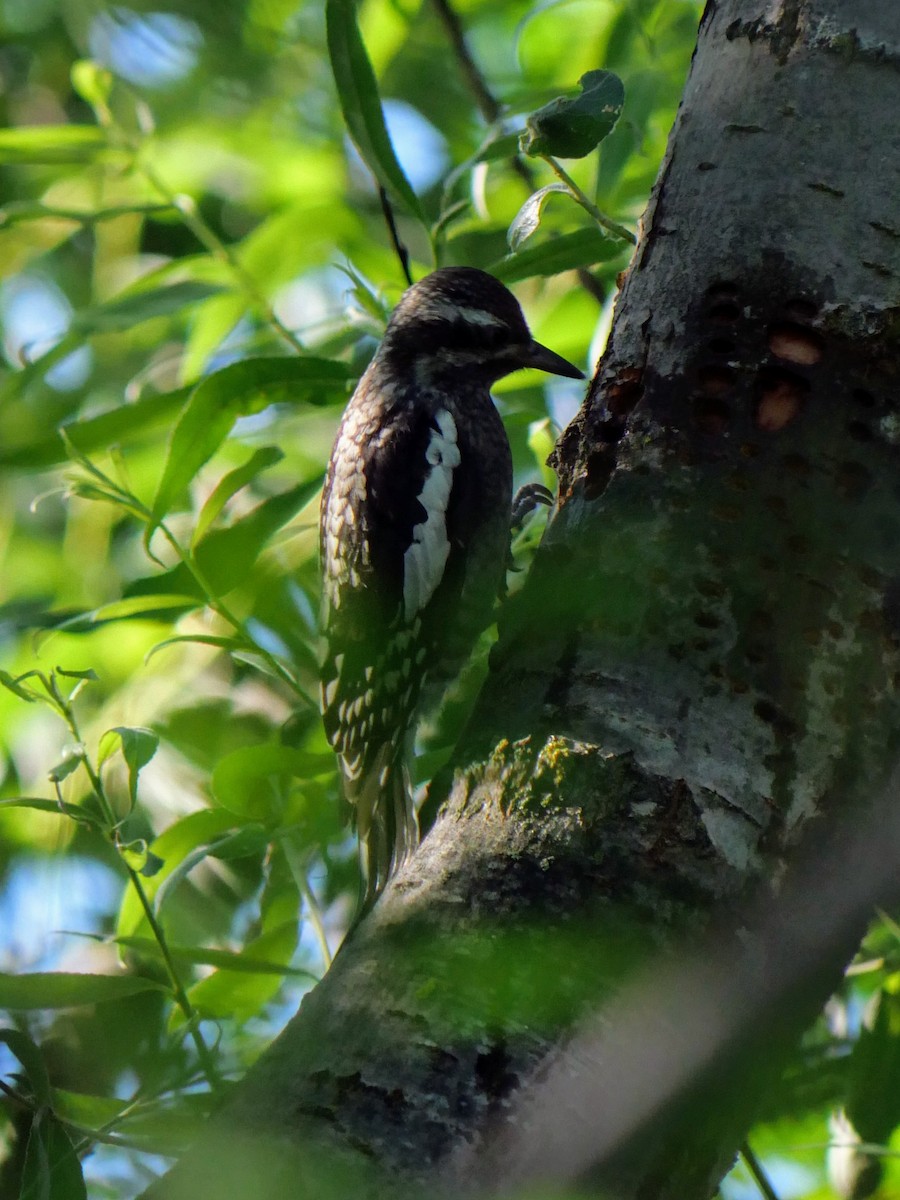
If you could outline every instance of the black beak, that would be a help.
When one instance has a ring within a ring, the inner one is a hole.
[[[532,341],[530,345],[525,351],[521,366],[541,370],[558,375],[576,379],[585,379],[584,373],[564,358],[536,341]]]

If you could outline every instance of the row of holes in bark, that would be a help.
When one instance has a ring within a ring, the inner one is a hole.
[[[764,366],[757,372],[754,422],[759,429],[768,433],[779,432],[799,415],[811,386],[801,372],[816,365],[823,356],[822,338],[805,323],[814,320],[818,310],[812,302],[802,298],[794,298],[785,305],[783,319],[770,325],[767,331],[767,345],[770,353],[778,362]],[[738,378],[729,361],[705,364],[700,370],[698,379],[699,393],[693,404],[694,419],[703,432],[712,435],[724,434],[731,420],[731,412],[727,399]],[[731,283],[719,282],[712,285],[706,295],[705,315],[712,324],[727,327],[739,321],[742,311],[737,288]],[[708,352],[727,361],[738,351],[731,337],[718,334],[708,342]]]

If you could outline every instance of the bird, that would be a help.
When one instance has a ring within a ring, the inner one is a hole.
[[[465,664],[503,589],[510,542],[512,463],[509,442],[489,389],[500,378],[521,368],[534,368],[570,378],[584,378],[579,368],[533,339],[516,297],[492,275],[472,267],[443,267],[407,288],[393,311],[380,344],[347,405],[337,433],[324,482],[320,518],[324,648],[321,671],[321,705],[326,736],[337,756],[343,791],[358,832],[362,878],[358,915],[369,912],[390,878],[418,845],[419,836],[409,771],[416,721]]]

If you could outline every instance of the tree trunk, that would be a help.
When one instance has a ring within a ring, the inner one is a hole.
[[[500,1134],[523,1089],[540,1077],[585,1013],[603,1010],[635,970],[673,959],[712,924],[745,938],[746,896],[781,874],[812,824],[832,830],[842,816],[859,814],[890,771],[898,746],[900,415],[896,405],[900,242],[900,7],[892,0],[709,0],[684,98],[618,306],[610,344],[581,413],[556,449],[561,501],[525,586],[504,613],[488,680],[457,760],[427,840],[230,1103],[211,1156],[228,1164],[229,1195],[239,1195],[238,1165],[252,1178],[263,1160],[268,1196],[397,1194],[404,1187],[462,1186],[480,1144]],[[622,1197],[709,1196],[752,1119],[754,1099],[778,1071],[779,1057],[834,985],[850,947],[846,937],[784,1015],[760,1070],[734,1086],[735,1061],[695,1080],[696,1101],[593,1178]],[[159,1189],[165,1198],[206,1195],[212,1134]]]

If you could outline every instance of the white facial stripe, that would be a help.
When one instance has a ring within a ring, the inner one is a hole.
[[[432,432],[426,451],[429,470],[418,499],[426,512],[426,519],[414,527],[413,539],[404,556],[404,612],[407,622],[429,602],[441,580],[450,550],[446,525],[446,512],[452,485],[453,472],[461,461],[455,420],[449,411],[441,410],[434,416],[438,429]]]
[[[424,313],[427,317],[456,321],[461,320],[469,324],[505,328],[508,324],[502,317],[479,308],[451,304],[438,300],[430,301]]]

